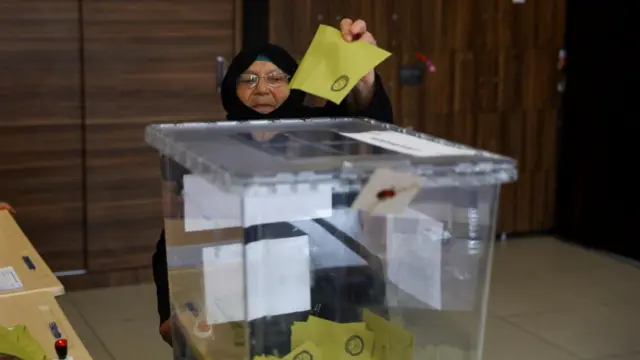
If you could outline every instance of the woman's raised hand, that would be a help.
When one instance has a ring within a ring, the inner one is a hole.
[[[343,18],[340,23],[340,30],[345,41],[349,42],[356,41],[363,41],[375,45],[377,44],[374,37],[367,29],[367,25],[365,21],[360,19],[354,21],[354,20],[347,18]],[[375,80],[375,73],[373,69],[360,80],[365,85],[372,86]]]

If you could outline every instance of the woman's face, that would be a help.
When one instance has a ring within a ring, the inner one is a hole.
[[[256,111],[263,114],[267,114],[278,108],[288,97],[290,93],[288,83],[289,75],[285,74],[273,63],[266,61],[254,61],[250,67],[238,78],[236,91],[237,95],[244,104]]]

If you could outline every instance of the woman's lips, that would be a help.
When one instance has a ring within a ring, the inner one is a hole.
[[[276,108],[272,105],[264,104],[253,105],[253,109],[258,112],[265,113],[273,111]]]

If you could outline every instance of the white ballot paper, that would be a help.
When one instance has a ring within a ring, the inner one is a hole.
[[[242,243],[218,246],[203,249],[205,297],[207,312],[207,322],[211,324],[248,320],[309,310],[311,307],[309,242],[308,235],[290,238],[259,240],[245,246],[243,262]],[[246,270],[246,297],[244,278]],[[248,313],[245,317],[245,300]]]
[[[408,208],[402,214],[387,217],[387,251],[388,275],[389,279],[394,285],[432,307],[438,309],[442,309],[442,286],[441,282],[442,276],[442,238],[444,231],[444,224],[412,209]]]
[[[184,190],[183,194],[184,202],[185,231],[200,231],[243,226],[245,227],[276,222],[306,220],[329,217],[332,215],[332,184],[321,184],[314,187],[301,185],[294,189],[289,184],[275,185],[272,189],[258,188],[249,189],[244,197],[226,192],[203,178],[193,174],[184,176]]]

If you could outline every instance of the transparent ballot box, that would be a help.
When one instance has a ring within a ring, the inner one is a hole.
[[[261,359],[330,360],[481,359],[489,284],[490,266],[500,185],[515,180],[517,173],[515,160],[367,119],[290,120],[149,125],[145,140],[161,154],[166,242],[175,358],[210,360]]]

